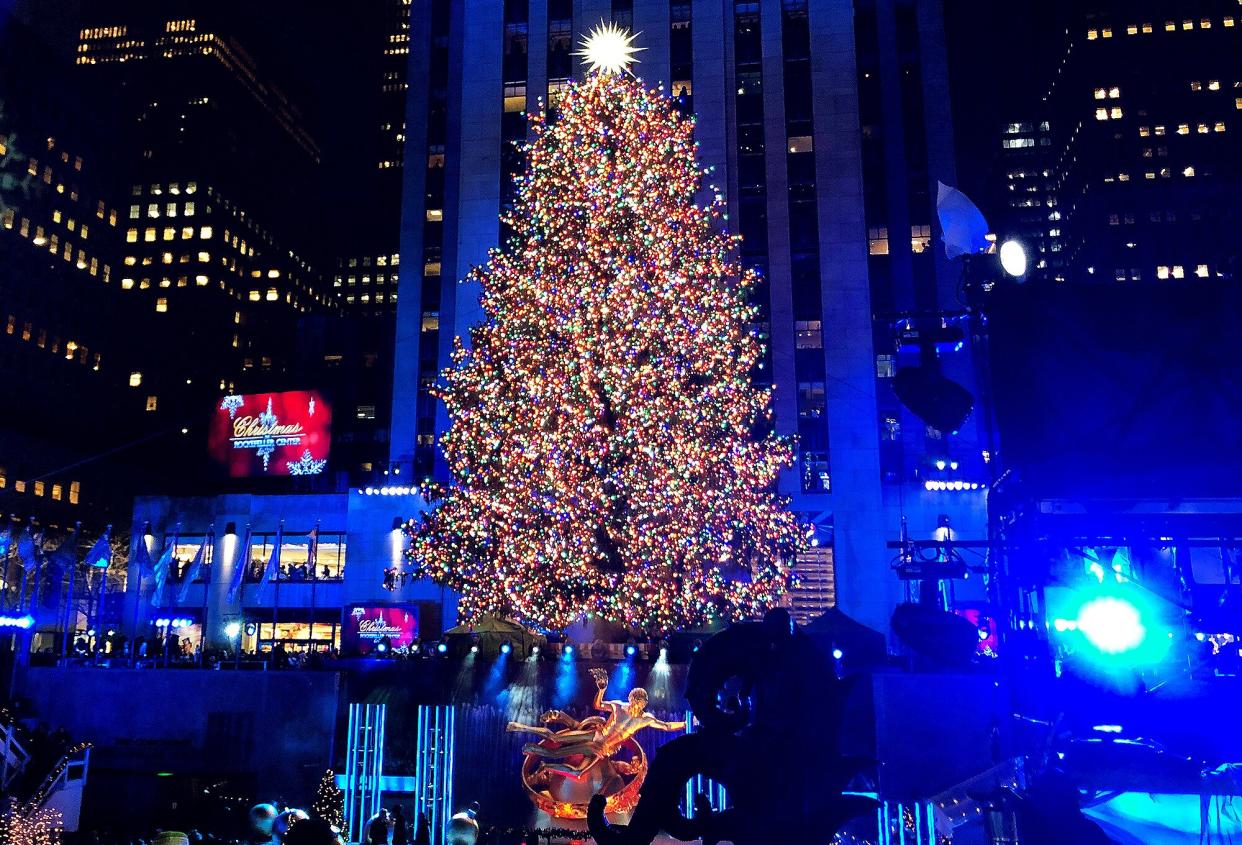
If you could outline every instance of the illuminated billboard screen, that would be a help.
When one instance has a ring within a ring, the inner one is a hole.
[[[288,391],[284,392],[224,396],[216,405],[209,429],[208,446],[211,455],[233,478],[312,475],[326,471],[330,444],[331,408],[316,391]]]
[[[386,637],[390,648],[394,652],[406,652],[417,639],[419,630],[417,608],[413,606],[369,605],[358,605],[345,608],[345,616],[341,634],[341,653],[348,656],[368,656],[374,653],[378,644]]]

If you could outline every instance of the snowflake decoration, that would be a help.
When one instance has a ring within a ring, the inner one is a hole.
[[[316,403],[313,395],[308,402],[308,415],[313,417],[315,413],[316,407]]]
[[[291,461],[287,462],[288,472],[292,475],[298,476],[305,475],[314,475],[323,472],[326,466],[327,460],[315,460],[312,456],[308,448],[297,462]]]
[[[274,440],[269,438],[262,443],[256,450],[256,454],[262,458],[264,471],[268,471],[270,458],[274,451],[275,447]]]
[[[237,410],[244,405],[243,397],[239,395],[229,395],[224,398],[219,409],[228,411],[231,420],[235,418]]]
[[[265,427],[275,426],[279,420],[273,412],[272,407],[272,400],[270,396],[267,403],[266,411],[260,414],[258,418],[261,425]]]

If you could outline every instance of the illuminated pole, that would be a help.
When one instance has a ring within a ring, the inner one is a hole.
[[[313,636],[316,612],[316,597],[318,560],[319,532],[320,524],[318,520],[311,538],[309,558],[309,567],[312,587],[311,592],[310,620],[308,628],[307,641],[307,649],[308,655],[314,647]]]
[[[71,548],[72,553],[68,567],[68,581],[66,591],[66,598],[62,632],[62,660],[67,659],[69,652],[69,646],[76,629],[76,615],[73,610],[74,606],[74,594],[76,571],[78,564],[76,545],[81,525],[80,521],[75,523],[73,539],[74,544]]]

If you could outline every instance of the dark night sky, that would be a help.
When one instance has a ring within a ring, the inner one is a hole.
[[[1031,109],[1037,102],[1059,60],[1062,47],[1061,7],[1079,0],[1000,0],[944,0],[946,38],[948,46],[959,169],[959,186],[982,206],[997,183],[993,168],[1002,124],[1031,118]]]

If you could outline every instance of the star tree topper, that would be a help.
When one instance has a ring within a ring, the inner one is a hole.
[[[647,48],[634,47],[633,42],[639,34],[628,34],[626,30],[614,23],[601,21],[581,42],[582,49],[575,51],[572,55],[583,57],[592,72],[620,74],[628,70],[628,66],[639,61],[633,54]]]

